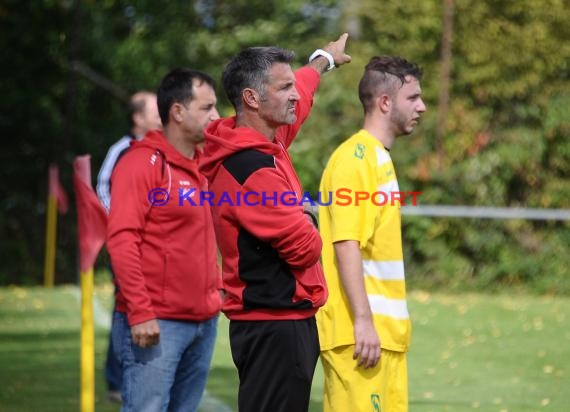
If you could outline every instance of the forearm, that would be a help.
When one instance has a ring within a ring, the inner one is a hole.
[[[236,217],[242,227],[255,237],[271,245],[288,265],[296,269],[302,269],[310,267],[319,261],[322,248],[322,241],[318,231],[305,215],[301,206],[284,204],[283,201],[268,201],[259,203],[255,208],[249,207],[236,207]],[[257,193],[274,193],[276,197],[283,197],[283,193],[292,193],[290,185],[279,171],[267,168],[259,171],[249,177],[243,187],[244,192]]]
[[[290,267],[297,269],[304,269],[312,266],[319,261],[322,247],[322,243],[319,233],[312,223],[306,217],[301,208],[284,206],[282,207],[261,207],[257,211],[245,210],[238,212],[238,219],[241,225],[251,234],[262,241],[270,244]]]
[[[318,56],[307,64],[307,65],[315,70],[321,74],[326,73],[324,72],[328,71],[329,65],[329,61],[326,57],[322,56]]]
[[[127,305],[127,312],[129,324],[139,323],[156,317],[152,308],[152,301],[148,293],[144,276],[142,272],[140,248],[140,238],[137,239],[137,233],[134,231],[123,230],[112,234],[108,239],[107,246],[116,280],[122,295]]]
[[[380,339],[374,325],[371,311],[366,292],[362,266],[362,259],[358,241],[342,241],[334,244],[342,284],[350,305],[354,318],[354,334],[355,346],[353,359],[357,360],[357,366],[366,368],[373,367],[378,363],[381,351],[380,346]]]

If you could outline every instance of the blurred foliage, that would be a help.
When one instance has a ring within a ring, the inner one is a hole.
[[[353,62],[323,77],[313,112],[292,149],[293,158],[306,189],[314,193],[330,153],[342,141],[361,127],[362,113],[356,90],[364,66],[372,55],[396,53],[420,64],[424,70],[422,89],[429,110],[413,135],[401,138],[392,151],[402,190],[422,191],[419,203],[511,207],[570,208],[570,17],[564,0],[481,1],[455,0],[454,9],[450,103],[440,154],[437,150],[436,132],[441,59],[442,1],[309,0],[210,0],[158,2],[147,0],[40,0],[32,2],[5,0],[0,5],[0,40],[4,62],[0,69],[1,106],[0,126],[9,149],[2,152],[0,231],[2,237],[0,283],[39,283],[42,274],[47,164],[58,162],[64,185],[71,194],[71,162],[77,154],[91,153],[94,176],[108,148],[127,129],[122,97],[141,88],[155,89],[163,75],[175,66],[190,66],[210,73],[219,80],[224,65],[236,52],[249,45],[277,45],[297,51],[296,68],[303,64],[310,53],[347,30],[352,34],[347,47]],[[570,223],[561,222],[405,217],[403,238],[411,287],[494,288],[506,285],[533,289],[541,293],[570,293],[568,262]],[[75,217],[73,212],[59,218],[57,277],[60,282],[76,279]],[[217,87],[221,113],[232,114],[222,89]],[[89,72],[72,69],[87,66]],[[104,266],[105,253],[99,263]]]

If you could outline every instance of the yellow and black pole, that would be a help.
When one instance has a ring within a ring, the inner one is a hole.
[[[76,195],[78,222],[78,234],[80,257],[81,316],[81,412],[93,412],[95,403],[94,332],[93,299],[93,282],[94,272],[93,267],[97,256],[105,240],[106,226],[106,213],[93,190],[91,183],[90,155],[78,156],[74,161],[74,186]]]

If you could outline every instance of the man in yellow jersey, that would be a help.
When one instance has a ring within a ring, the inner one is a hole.
[[[407,309],[401,233],[400,207],[405,195],[399,191],[398,183],[389,151],[398,136],[410,134],[427,108],[421,98],[421,68],[397,56],[372,57],[359,84],[359,97],[364,109],[364,127],[339,146],[332,155],[324,171],[320,186],[321,195],[325,198],[332,196],[332,203],[320,209],[320,225],[323,242],[323,263],[330,294],[327,303],[317,314],[321,354],[325,375],[324,411],[370,411],[387,412],[408,410],[407,368],[405,353],[409,346],[411,326]],[[342,192],[342,201],[337,197]]]

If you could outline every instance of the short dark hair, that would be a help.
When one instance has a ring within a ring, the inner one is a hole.
[[[422,70],[418,65],[398,56],[374,56],[370,60],[359,83],[359,98],[366,114],[372,110],[375,98],[379,93],[384,92],[393,95],[404,85],[406,76],[412,76],[418,80],[421,80],[422,74]]]
[[[157,92],[157,103],[160,117],[163,125],[168,124],[169,118],[169,113],[170,109],[174,103],[180,103],[185,104],[192,100],[193,96],[192,92],[194,83],[196,80],[198,85],[205,83],[215,89],[215,82],[211,76],[203,72],[186,68],[176,68],[171,71],[162,79]]]
[[[146,98],[150,96],[154,96],[154,93],[146,90],[142,90],[133,94],[129,99],[127,107],[127,113],[129,126],[129,130],[133,129],[135,125],[134,120],[134,116],[135,114],[144,112],[146,105]]]
[[[265,92],[264,86],[267,80],[267,73],[274,63],[285,63],[290,64],[294,58],[294,52],[277,47],[250,47],[242,51],[231,60],[226,66],[222,75],[222,82],[227,97],[238,114],[242,108],[241,93],[246,88],[251,88],[257,91],[263,96]]]

